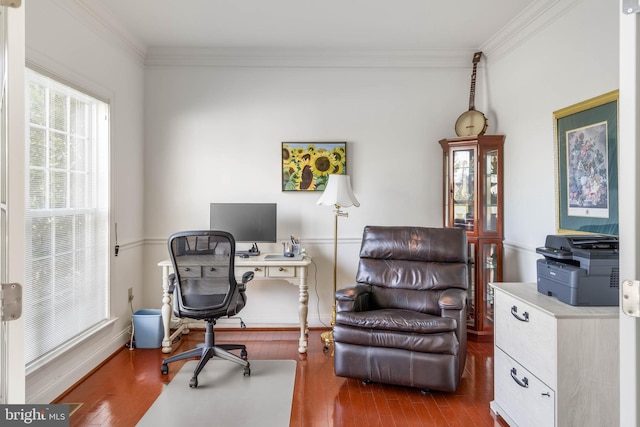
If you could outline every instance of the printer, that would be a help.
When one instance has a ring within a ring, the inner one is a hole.
[[[547,235],[544,247],[537,248],[536,252],[545,258],[537,260],[537,291],[543,294],[555,297],[565,303],[575,306],[619,306],[619,242],[616,237],[597,235]]]

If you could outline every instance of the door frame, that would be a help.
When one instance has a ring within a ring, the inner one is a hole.
[[[637,143],[640,139],[639,117],[640,109],[640,36],[639,15],[635,13],[630,15],[622,14],[622,0],[620,4],[619,115],[619,176],[625,178],[619,180],[619,194],[629,197],[619,196],[620,270],[620,281],[640,279],[640,220],[637,202],[640,180],[640,151],[637,147]],[[639,398],[638,385],[640,381],[640,319],[629,316],[620,311],[619,329],[620,345],[620,426],[633,427],[640,425]]]
[[[24,257],[25,163],[25,80],[24,76],[25,60],[25,16],[24,7],[5,8],[7,17],[6,24],[6,107],[7,169],[2,172],[6,178],[7,229],[6,242],[0,242],[6,250],[6,271],[2,273],[7,283],[25,284]],[[2,396],[3,403],[16,404],[25,404],[24,325],[24,313],[20,318],[5,323],[5,335],[2,346],[5,351],[5,371],[0,379],[2,390],[6,395]]]

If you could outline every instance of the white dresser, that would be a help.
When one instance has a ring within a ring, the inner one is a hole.
[[[495,312],[494,381],[494,399],[490,405],[491,409],[500,416],[511,426],[528,427],[619,426],[619,360],[618,307],[575,307],[537,292],[536,283],[494,283]]]

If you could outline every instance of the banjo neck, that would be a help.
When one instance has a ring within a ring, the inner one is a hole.
[[[476,80],[477,65],[481,58],[483,52],[475,52],[473,59],[473,71],[471,81],[471,86],[469,102],[469,110],[463,113],[456,122],[455,127],[456,135],[461,136],[482,135],[487,130],[488,122],[484,114],[476,110],[474,105]]]
[[[469,101],[469,110],[475,110],[475,91],[476,83],[477,65],[482,57],[482,52],[475,52],[473,59],[473,70],[471,78],[470,94]]]

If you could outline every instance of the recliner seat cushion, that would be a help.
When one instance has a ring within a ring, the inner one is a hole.
[[[340,312],[336,314],[336,323],[334,329],[334,341],[364,346],[396,348],[425,353],[458,354],[459,344],[455,334],[457,323],[455,319],[440,317],[422,313],[418,313],[407,310],[382,309],[365,312]]]
[[[382,330],[365,330],[358,328],[340,325],[336,325],[334,328],[333,336],[336,343],[341,343],[362,346],[362,348],[372,349],[380,347],[400,349],[418,353],[458,355],[459,350],[459,343],[454,333],[452,332],[435,333],[426,335],[407,332],[393,332]]]

